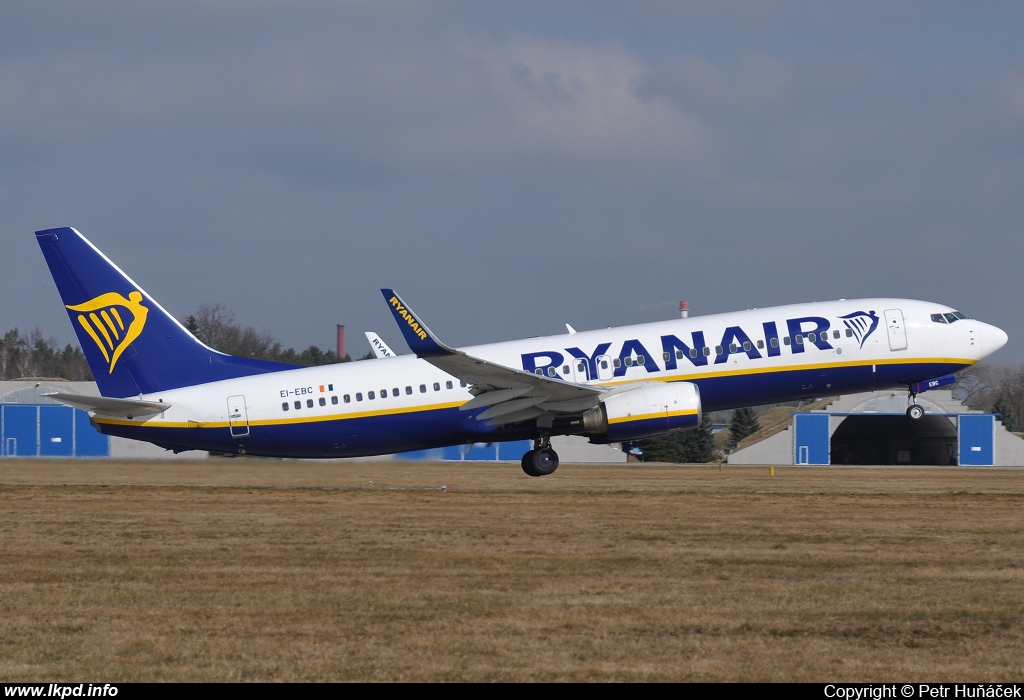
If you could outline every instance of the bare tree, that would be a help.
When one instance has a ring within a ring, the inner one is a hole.
[[[258,359],[276,360],[282,353],[281,345],[268,334],[260,332],[250,326],[242,327],[236,323],[233,312],[225,305],[221,303],[200,305],[195,315],[186,320],[186,326],[205,344],[221,352],[233,355]]]
[[[955,395],[973,409],[996,412],[1002,414],[1002,422],[1009,430],[1017,432],[1024,431],[1024,364],[1018,366],[979,364],[960,373],[955,389]]]

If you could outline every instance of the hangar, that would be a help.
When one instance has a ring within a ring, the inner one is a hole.
[[[59,391],[90,396],[100,396],[95,382],[77,382],[55,379],[26,379],[0,382],[0,457],[75,457],[133,459],[174,458],[178,459],[205,458],[206,452],[174,453],[151,444],[100,434],[91,424],[85,411],[61,404],[44,395],[50,392]]]
[[[793,413],[792,421],[785,429],[733,452],[728,458],[729,464],[859,465],[1024,466],[1024,440],[1007,431],[996,415],[972,410],[953,398],[950,390],[937,390],[918,396],[918,403],[925,408],[925,416],[916,422],[906,418],[907,398],[905,393],[891,391],[856,394],[838,398],[822,410]]]

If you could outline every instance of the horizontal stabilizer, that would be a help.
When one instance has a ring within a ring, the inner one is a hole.
[[[59,392],[51,392],[42,395],[68,405],[105,416],[131,418],[155,415],[167,410],[172,404],[128,399],[86,396],[75,394]]]

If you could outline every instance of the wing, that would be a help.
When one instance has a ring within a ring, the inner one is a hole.
[[[566,414],[581,413],[597,404],[602,394],[601,389],[530,373],[471,356],[447,346],[436,337],[392,289],[381,289],[383,294],[411,350],[420,358],[449,374],[471,385],[472,399],[462,406],[460,410],[486,409],[477,416],[478,420],[486,420],[490,426],[505,425],[535,418],[540,422],[559,413]]]
[[[106,416],[134,418],[158,414],[168,409],[172,404],[128,399],[86,396],[61,392],[50,392],[42,395],[65,404]]]

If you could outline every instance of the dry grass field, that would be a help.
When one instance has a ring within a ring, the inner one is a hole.
[[[529,479],[514,465],[210,460],[184,463],[0,461],[0,681],[605,681],[1020,681],[1024,674],[1024,470],[776,468],[696,466],[562,466],[551,478]]]

